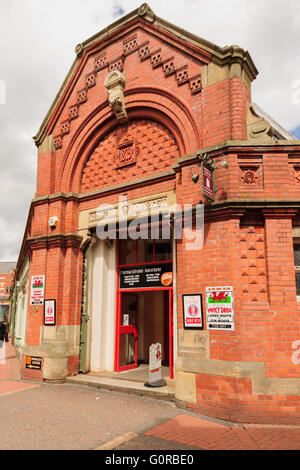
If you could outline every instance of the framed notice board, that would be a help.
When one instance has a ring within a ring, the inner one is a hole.
[[[182,298],[183,306],[183,311],[184,329],[203,329],[203,317],[202,298],[202,294],[188,295],[183,294]]]

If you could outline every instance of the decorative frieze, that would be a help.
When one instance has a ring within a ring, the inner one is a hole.
[[[146,42],[140,45],[138,54],[141,60],[144,60],[150,57],[150,52],[149,41]]]
[[[134,35],[127,39],[123,42],[123,53],[125,56],[128,55],[136,50],[137,50],[138,46],[137,41],[137,35]]]
[[[103,53],[95,57],[94,62],[94,68],[96,72],[97,72],[107,67],[108,65],[107,63],[106,52]]]
[[[161,65],[162,62],[161,49],[159,49],[151,53],[151,56],[150,61],[152,65],[153,68],[155,68]]]
[[[177,84],[180,85],[184,84],[184,83],[188,82],[189,78],[188,77],[188,68],[187,66],[183,66],[176,70],[176,76]]]

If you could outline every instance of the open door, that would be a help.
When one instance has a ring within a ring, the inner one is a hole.
[[[138,314],[137,295],[133,293],[119,293],[119,335],[118,348],[117,367],[117,371],[123,371],[136,368],[137,366],[138,344]]]

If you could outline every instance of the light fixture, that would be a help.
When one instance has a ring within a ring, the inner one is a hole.
[[[199,174],[194,174],[192,173],[192,181],[195,183],[197,183],[199,179]],[[196,168],[199,172],[199,168],[198,167],[192,167],[192,172],[194,168]]]
[[[224,158],[224,161],[220,163],[221,166],[226,169],[228,168],[228,164],[226,160],[226,158]]]

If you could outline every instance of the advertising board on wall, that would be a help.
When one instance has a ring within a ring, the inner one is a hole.
[[[234,331],[234,318],[233,295],[233,287],[224,286],[226,287],[206,287],[206,321],[208,330],[229,330]]]
[[[182,295],[183,304],[184,326],[185,329],[203,329],[202,301],[202,297],[201,293],[196,295]]]
[[[120,268],[119,272],[120,284],[120,289],[132,289],[156,287],[171,287],[173,282],[172,269],[172,263],[158,263],[160,264],[139,265],[141,266],[128,267]]]
[[[31,277],[31,288],[30,301],[30,305],[43,305],[44,301],[44,295],[45,279],[45,275],[37,275]]]

